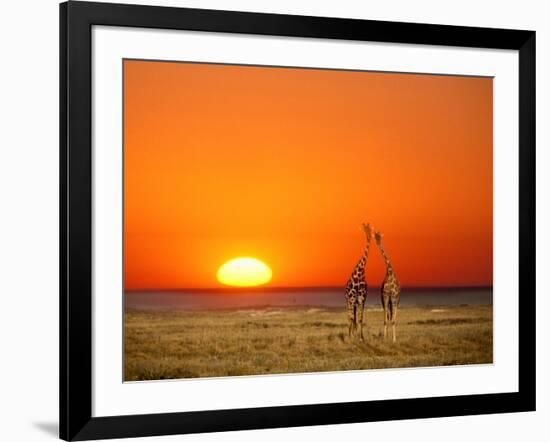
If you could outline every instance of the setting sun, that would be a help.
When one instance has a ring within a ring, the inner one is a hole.
[[[246,257],[239,257],[231,260],[222,265],[218,270],[217,274],[217,278],[219,282],[226,285],[243,287],[252,286],[256,286],[268,283],[272,277],[272,271],[266,264],[256,258]]]

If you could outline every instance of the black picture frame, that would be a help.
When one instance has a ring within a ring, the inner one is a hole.
[[[60,336],[60,438],[67,440],[82,440],[299,426],[527,411],[535,410],[535,31],[529,31],[286,15],[68,1],[60,5]],[[357,402],[122,416],[92,417],[92,138],[91,30],[94,25],[169,29],[383,42],[517,50],[519,54],[519,285],[519,392]]]

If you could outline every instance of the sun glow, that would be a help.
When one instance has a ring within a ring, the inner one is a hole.
[[[240,257],[231,260],[222,265],[218,270],[217,274],[217,278],[219,282],[226,285],[243,287],[256,286],[268,283],[272,277],[272,271],[266,264],[256,258],[248,257]]]

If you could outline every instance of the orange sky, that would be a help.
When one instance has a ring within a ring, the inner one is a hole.
[[[492,79],[442,76],[134,61],[124,61],[124,272],[126,289],[219,287],[215,272],[225,261],[238,256],[254,256],[266,262],[274,271],[270,286],[343,286],[365,246],[360,224],[368,220],[383,232],[385,246],[403,286],[459,286],[492,285]],[[378,250],[372,246],[366,270],[369,284],[380,285],[385,268]]]

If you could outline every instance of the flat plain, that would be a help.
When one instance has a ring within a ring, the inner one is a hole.
[[[364,341],[348,336],[346,313],[340,308],[314,307],[272,307],[199,311],[174,311],[125,309],[125,381],[314,372],[408,367],[422,367],[492,363],[493,356],[492,321],[492,305],[425,306],[403,307],[398,310],[397,343],[383,337],[383,314],[380,308],[368,308],[365,312]]]

